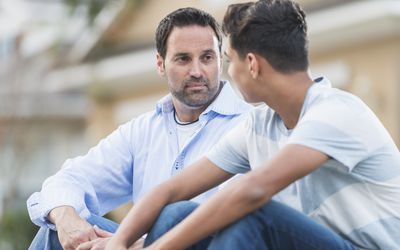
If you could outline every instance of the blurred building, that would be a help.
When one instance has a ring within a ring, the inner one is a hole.
[[[165,80],[157,75],[155,63],[156,56],[154,32],[161,18],[176,8],[190,6],[201,8],[213,14],[220,21],[228,4],[245,1],[183,0],[158,1],[154,0],[132,1],[111,1],[103,6],[91,22],[85,21],[78,15],[86,9],[76,8],[68,25],[43,31],[39,27],[35,31],[23,29],[6,37],[0,35],[1,48],[0,95],[0,168],[4,174],[0,176],[0,205],[16,196],[23,200],[32,192],[39,189],[44,179],[58,170],[65,158],[84,153],[118,125],[154,108],[155,102],[168,92]],[[312,75],[324,74],[338,87],[354,93],[363,99],[380,118],[399,146],[400,142],[400,76],[399,72],[400,50],[400,1],[394,0],[371,1],[331,0],[303,0],[302,3],[308,15]],[[59,0],[52,8],[58,9],[59,16],[67,16]],[[37,42],[38,33],[43,40]]]

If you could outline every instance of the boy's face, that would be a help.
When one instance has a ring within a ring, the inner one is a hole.
[[[246,59],[241,59],[235,49],[234,49],[228,44],[224,54],[226,56],[228,63],[228,74],[236,84],[239,90],[247,102],[256,102],[252,93],[252,89],[253,85],[251,76],[249,70],[249,64]]]

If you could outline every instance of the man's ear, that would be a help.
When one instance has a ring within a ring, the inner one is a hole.
[[[249,72],[253,79],[257,79],[258,75],[259,77],[260,69],[260,63],[258,59],[255,54],[251,53],[248,53],[246,56],[246,61],[248,62],[248,66]]]
[[[164,76],[165,74],[165,68],[164,59],[161,55],[157,53],[157,57],[156,62],[157,66],[157,70],[160,76]]]

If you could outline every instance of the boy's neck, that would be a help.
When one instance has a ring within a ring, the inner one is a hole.
[[[300,115],[307,92],[309,88],[313,83],[312,79],[308,72],[301,72],[292,74],[288,75],[280,75],[275,78],[272,87],[273,88],[266,103],[279,114],[285,125],[289,129],[293,129],[296,125],[299,119]]]

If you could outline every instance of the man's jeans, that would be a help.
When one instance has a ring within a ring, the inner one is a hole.
[[[303,214],[287,206],[275,201],[270,201],[264,206],[204,240],[188,249],[235,250],[261,250],[265,249],[272,250],[288,250],[292,249],[305,250],[321,249],[344,250],[352,250],[357,249],[332,231],[321,225],[315,222]],[[147,237],[145,242],[145,246],[149,245],[166,232],[181,221],[195,209],[199,205],[190,201],[184,201],[168,205],[162,212]],[[207,221],[203,223],[212,223],[212,221]]]
[[[29,248],[29,250],[62,250],[58,237],[57,232],[49,229],[45,227],[41,227],[36,235]],[[95,225],[104,230],[113,233],[116,231],[119,225],[116,223],[105,218],[95,215],[91,215],[87,220],[90,224]]]

